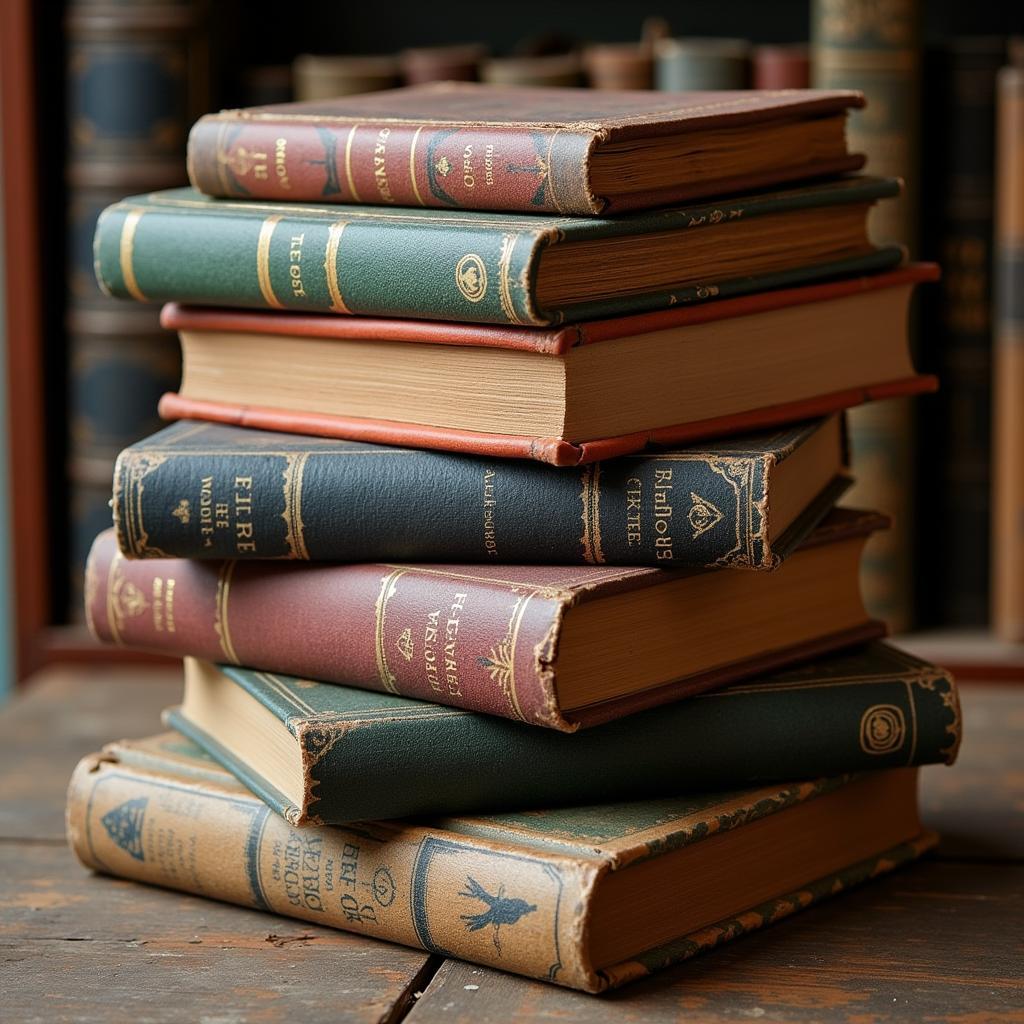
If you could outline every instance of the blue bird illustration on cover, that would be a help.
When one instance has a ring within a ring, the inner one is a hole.
[[[500,956],[502,952],[499,931],[502,925],[513,926],[525,915],[536,911],[537,907],[519,898],[506,898],[504,885],[499,886],[497,894],[492,895],[472,877],[468,875],[465,891],[460,891],[459,896],[480,900],[488,906],[486,910],[476,914],[460,914],[460,919],[466,922],[466,928],[471,931],[476,931],[493,925],[493,943]]]

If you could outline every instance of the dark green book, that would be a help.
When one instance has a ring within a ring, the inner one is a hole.
[[[175,300],[199,304],[538,326],[661,309],[683,303],[887,268],[901,261],[901,249],[874,247],[867,234],[867,214],[877,200],[898,195],[901,186],[896,179],[849,177],[782,191],[746,195],[688,207],[608,218],[532,216],[449,210],[241,202],[213,199],[185,188],[129,198],[107,209],[99,221],[95,242],[96,274],[105,292],[145,302]]]
[[[113,514],[120,550],[128,557],[303,559],[322,561],[408,561],[634,565],[771,569],[810,531],[848,484],[840,416],[679,450],[623,457],[568,470],[535,462],[384,446],[181,421],[121,452],[114,472]],[[252,500],[239,507],[235,499],[238,479],[248,480]],[[250,525],[258,543],[238,546],[238,529]],[[681,527],[673,532],[673,493],[684,504],[675,511]]]
[[[187,659],[184,704],[167,712],[168,723],[189,737],[292,824],[327,823],[428,814],[455,814],[629,799],[953,760],[960,740],[960,712],[954,681],[945,671],[879,642],[864,648],[738,686],[678,702],[568,736],[492,717],[398,697]]]

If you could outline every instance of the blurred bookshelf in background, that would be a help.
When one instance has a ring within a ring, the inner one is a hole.
[[[853,499],[893,513],[892,539],[877,546],[863,582],[875,612],[915,643],[952,643],[974,662],[991,655],[1008,675],[1024,674],[1024,649],[985,641],[995,621],[1006,640],[1024,641],[1024,422],[1012,410],[1024,406],[1020,311],[1008,282],[997,296],[993,281],[1019,274],[1024,183],[1007,135],[1021,131],[1020,73],[1000,70],[1021,62],[1021,16],[1000,2],[961,5],[904,0],[797,0],[768,4],[737,0],[684,6],[520,2],[514,9],[456,2],[443,7],[394,3],[386,10],[309,1],[286,16],[271,2],[70,0],[61,7],[13,0],[23,15],[30,95],[4,99],[29,105],[36,128],[23,155],[37,184],[38,287],[18,299],[35,330],[18,330],[8,385],[31,414],[11,436],[16,466],[39,464],[7,485],[16,537],[31,520],[45,537],[16,547],[15,604],[26,572],[43,593],[23,607],[18,629],[21,674],[49,659],[93,656],[81,619],[83,562],[94,535],[109,524],[110,471],[117,451],[152,431],[156,397],[178,385],[177,339],[158,327],[157,311],[102,296],[92,277],[91,237],[99,209],[117,198],[186,182],[184,142],[190,124],[205,110],[335,96],[439,80],[477,80],[526,85],[683,89],[801,88],[813,84],[863,89],[871,104],[851,125],[855,146],[869,155],[868,172],[905,176],[908,189],[896,214],[873,225],[879,239],[902,241],[914,255],[943,265],[943,283],[925,290],[915,320],[919,369],[940,375],[941,391],[923,400],[883,403],[853,418],[854,467],[860,481]],[[21,142],[5,124],[5,153]],[[998,480],[991,472],[994,441],[998,448]],[[5,57],[20,44],[7,32]],[[14,241],[8,216],[7,267]],[[995,552],[1007,571],[991,573]],[[956,650],[939,659],[957,667]],[[21,372],[27,358],[38,373]]]

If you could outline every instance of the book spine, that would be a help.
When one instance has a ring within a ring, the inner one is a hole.
[[[248,115],[206,115],[194,125],[188,143],[189,176],[194,186],[207,195],[256,199],[581,215],[598,214],[604,204],[590,192],[588,162],[596,137],[594,131],[493,124],[486,125],[354,120],[254,114]]]
[[[113,530],[98,536],[90,555],[86,581],[87,623],[100,641],[276,671],[407,696],[566,729],[555,707],[553,663],[567,594],[542,586],[530,587],[441,568],[376,565],[314,565],[296,567],[284,562],[126,560],[120,555]],[[242,517],[234,530],[237,545],[258,544],[253,523]],[[231,500],[240,511],[252,496],[247,482],[237,483]]]
[[[819,88],[850,88],[862,91],[868,100],[866,109],[851,112],[846,134],[851,150],[866,153],[869,173],[903,178],[908,187],[898,201],[874,206],[868,223],[872,238],[902,243],[913,253],[916,249],[921,64],[920,7],[918,0],[816,0],[812,5],[812,81]],[[907,401],[870,405],[850,413],[852,467],[856,483],[849,496],[852,502],[881,509],[893,516],[894,529],[871,540],[865,558],[862,585],[868,609],[898,632],[909,628],[913,615],[912,588],[914,426],[912,405]]]
[[[529,461],[447,455],[412,449],[345,446],[332,450],[250,450],[217,445],[215,436],[208,450],[141,443],[121,453],[115,467],[113,508],[120,549],[128,557],[303,559],[318,561],[407,561],[635,565],[772,569],[779,558],[768,538],[767,505],[774,454],[744,456],[697,451],[612,460],[565,470]],[[236,533],[242,523],[253,526],[253,545],[239,550]],[[235,500],[241,481],[253,500],[240,507]],[[342,509],[373,509],[372,517],[346,517]]]
[[[654,88],[665,91],[739,90],[748,88],[750,83],[750,64],[751,48],[749,42],[743,39],[701,38],[692,37],[681,39],[660,39],[655,42]]]
[[[992,608],[994,629],[1001,638],[1015,642],[1024,641],[1024,194],[1024,67],[1012,66],[1001,69],[998,79],[998,145],[996,199],[996,295],[994,351],[994,380],[992,545]]]
[[[924,302],[922,361],[942,382],[940,393],[922,403],[921,437],[929,439],[920,452],[917,491],[930,510],[918,525],[918,601],[932,624],[981,627],[989,622],[992,375],[993,220],[996,75],[1005,57],[1005,40],[965,38],[932,54],[928,69],[927,167],[924,204],[934,215],[922,224],[922,244],[944,269],[940,286]]]
[[[754,48],[752,59],[752,88],[757,89],[807,89],[810,85],[810,58],[809,47],[805,44],[783,44],[781,45],[762,45]]]
[[[200,0],[174,0],[144,9],[132,4],[99,4],[74,0],[65,6],[67,77],[65,348],[67,371],[67,525],[70,568],[68,618],[81,620],[85,562],[93,537],[109,525],[110,482],[116,453],[159,423],[154,411],[159,395],[180,381],[180,358],[172,339],[161,330],[155,310],[131,309],[102,294],[93,273],[92,240],[100,210],[127,192],[180,185],[186,176],[181,154],[190,121],[209,104],[206,59],[208,5]]]
[[[598,981],[581,961],[582,927],[597,866],[574,858],[503,849],[495,844],[422,829],[366,824],[353,828],[293,827],[254,797],[238,788],[156,774],[96,754],[81,761],[73,776],[68,797],[68,837],[74,853],[85,866],[102,873],[199,895],[475,962],[573,987],[593,989]],[[181,870],[180,851],[188,850],[188,870]],[[493,901],[504,898],[497,918]]]
[[[520,325],[543,325],[551,319],[535,311],[532,293],[537,250],[547,237],[540,232],[516,230],[513,222],[465,225],[459,231],[440,221],[400,219],[389,225],[384,211],[378,217],[332,221],[303,216],[301,206],[293,214],[284,206],[271,215],[254,204],[247,216],[197,199],[197,209],[121,203],[105,210],[97,226],[94,250],[97,277],[106,293],[147,302],[177,300],[199,304],[390,316],[401,316]]]

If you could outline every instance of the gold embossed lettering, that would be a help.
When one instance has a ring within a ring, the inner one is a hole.
[[[287,173],[286,158],[286,150],[287,140],[282,137],[275,140],[275,153],[274,157],[275,171],[280,187],[285,190],[291,190],[291,184]]]
[[[673,556],[673,542],[671,532],[671,519],[673,512],[671,501],[672,480],[673,470],[668,468],[655,470],[655,479],[653,487],[654,521],[656,557],[660,560],[671,560]]]

